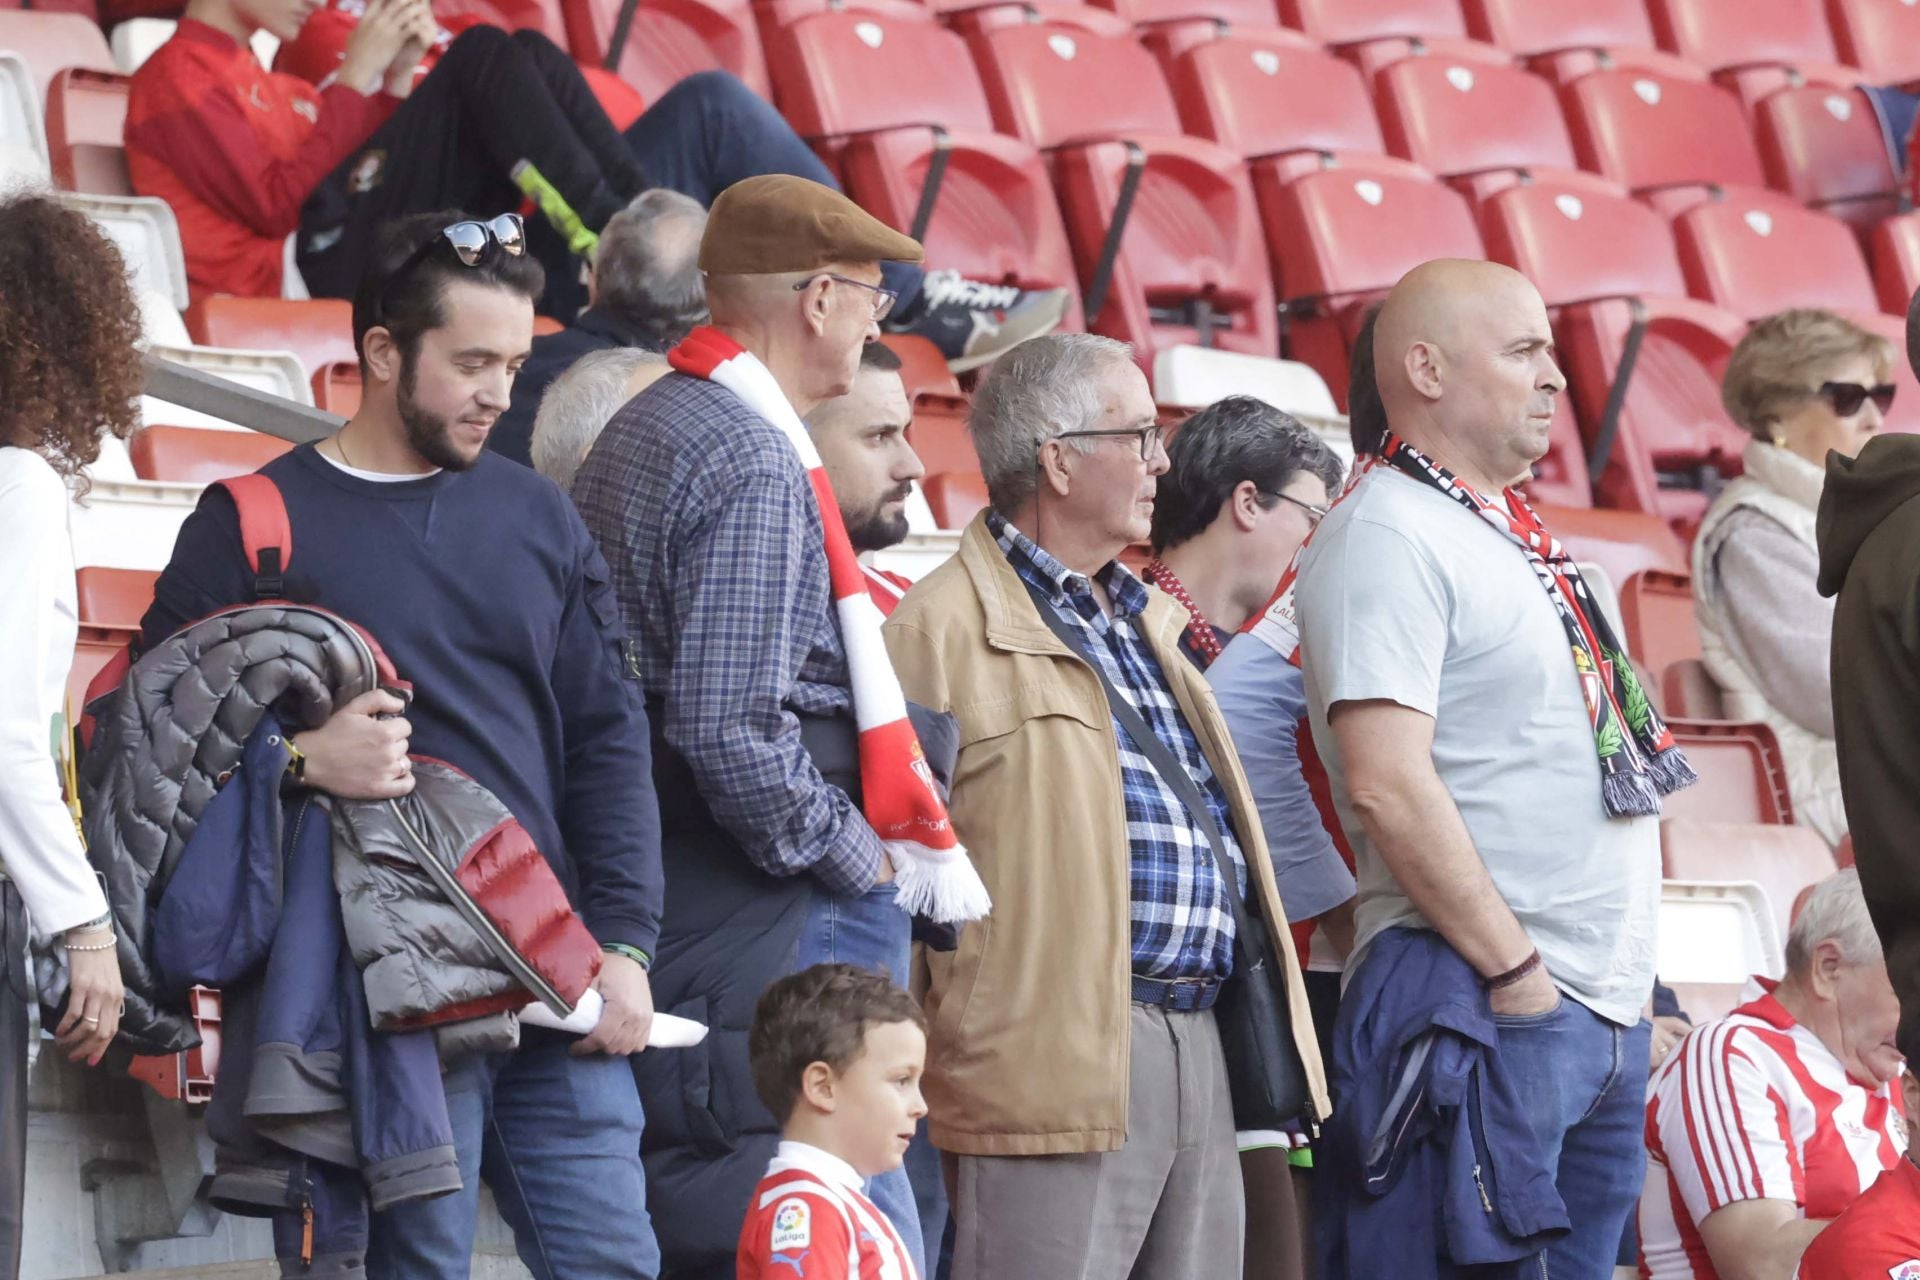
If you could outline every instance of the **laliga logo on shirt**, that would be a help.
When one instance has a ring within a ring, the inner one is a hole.
[[[810,1209],[804,1200],[791,1199],[779,1204],[773,1219],[770,1246],[771,1250],[776,1253],[805,1248],[810,1245]]]
[[[1911,1259],[1889,1269],[1888,1273],[1890,1280],[1920,1280],[1920,1259]]]

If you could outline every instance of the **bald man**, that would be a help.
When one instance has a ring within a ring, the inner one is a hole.
[[[1530,556],[1524,541],[1544,536],[1513,489],[1545,451],[1556,398],[1564,387],[1543,302],[1524,277],[1496,264],[1442,260],[1418,267],[1395,286],[1376,322],[1371,353],[1387,424],[1370,470],[1321,525],[1302,560],[1295,599],[1311,720],[1358,863],[1356,944],[1335,1032],[1335,1119],[1327,1138],[1336,1201],[1326,1275],[1448,1275],[1455,1265],[1544,1254],[1554,1280],[1606,1280],[1643,1177],[1640,1108],[1648,1075],[1648,1028],[1640,1018],[1653,981],[1659,797],[1689,775],[1569,563]],[[1414,1035],[1442,1027],[1482,1063],[1473,1126],[1444,1120],[1416,1139],[1392,1121],[1406,1098],[1440,1099],[1444,1055],[1396,1056]],[[1381,1196],[1357,1189],[1373,1173],[1382,1119],[1409,1144],[1475,1143],[1423,1166]]]

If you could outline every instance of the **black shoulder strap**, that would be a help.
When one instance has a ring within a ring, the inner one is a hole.
[[[1250,966],[1254,959],[1247,950],[1253,935],[1233,860],[1200,786],[1108,677],[1102,665],[1085,650],[1079,635],[1055,610],[1047,596],[1023,578],[1022,582],[1050,630],[1093,670],[1100,682],[1113,715],[1141,752],[1183,803],[1210,846],[1232,908],[1235,922],[1236,966]],[[1247,874],[1251,885],[1254,870],[1248,865]]]

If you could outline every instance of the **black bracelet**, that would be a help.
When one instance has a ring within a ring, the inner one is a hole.
[[[1515,984],[1527,977],[1543,964],[1540,954],[1536,948],[1523,962],[1509,970],[1484,980],[1486,988],[1490,991],[1502,989]]]

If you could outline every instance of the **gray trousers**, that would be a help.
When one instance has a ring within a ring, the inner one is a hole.
[[[1136,1003],[1131,1014],[1131,1068],[1127,1141],[1120,1150],[1105,1153],[1015,1157],[957,1157],[951,1190],[957,1232],[952,1280],[1240,1280],[1245,1222],[1242,1182],[1222,1049],[1213,1013],[1175,1013]]]
[[[21,1262],[28,1106],[27,1062],[29,1045],[25,951],[27,928],[23,904],[13,882],[0,875],[0,1280],[15,1280]]]

